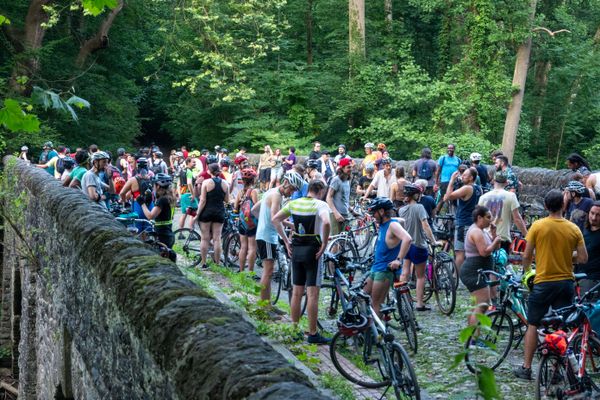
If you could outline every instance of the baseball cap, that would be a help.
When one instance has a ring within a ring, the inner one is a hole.
[[[339,162],[339,167],[341,167],[342,168],[346,166],[351,165],[352,161],[352,159],[348,157],[344,157],[346,158],[342,158]]]

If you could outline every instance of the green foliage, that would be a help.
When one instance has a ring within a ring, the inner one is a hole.
[[[118,4],[117,0],[80,0],[86,13],[96,16],[103,12],[105,7],[110,8],[115,8]]]
[[[8,98],[3,100],[3,106],[0,110],[0,124],[10,131],[23,131],[29,133],[38,131],[40,126],[40,122],[36,116],[32,114],[28,114],[22,107],[24,105],[13,99]],[[31,111],[31,106],[25,104],[24,107]]]
[[[321,383],[325,388],[330,389],[342,400],[354,400],[355,398],[353,389],[351,384],[341,376],[332,374],[330,372],[326,372],[320,375],[320,379]]]

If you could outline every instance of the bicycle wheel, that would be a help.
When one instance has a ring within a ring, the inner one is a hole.
[[[433,294],[434,290],[433,273],[434,266],[431,265],[429,259],[425,267],[425,285],[424,289],[423,300],[424,302],[428,302],[431,298]]]
[[[225,266],[235,269],[239,269],[239,257],[241,246],[240,240],[239,233],[235,232],[232,232],[225,238],[224,243],[223,251],[224,257],[224,262]]]
[[[511,317],[502,310],[495,310],[486,314],[492,322],[489,332],[480,332],[476,329],[466,342],[465,347],[466,351],[465,360],[467,367],[472,373],[477,373],[479,366],[485,366],[495,370],[500,365],[507,356],[512,346],[514,331],[513,323]],[[495,345],[496,349],[492,349],[484,343],[491,343]]]
[[[384,361],[379,351],[370,344],[370,331],[366,331],[353,336],[346,336],[338,331],[333,337],[330,346],[330,355],[333,364],[340,374],[350,381],[361,386],[369,388],[377,388],[389,385],[389,379],[381,373],[385,370]],[[375,350],[375,354],[371,354],[371,350]]]
[[[585,361],[585,371],[586,375],[590,380],[592,386],[595,391],[600,391],[600,339],[591,333],[588,338],[588,343]],[[575,355],[579,357],[581,350],[581,344],[582,334],[577,334],[570,343],[570,347],[572,348]]]
[[[336,255],[342,255],[343,257],[352,261],[358,261],[360,257],[358,250],[352,242],[347,236],[343,235],[332,240],[327,246],[326,251],[330,252]],[[333,274],[333,271],[328,270],[329,274]]]
[[[200,246],[201,239],[199,234],[194,230],[187,228],[182,228],[173,232],[175,239],[173,246],[173,250],[181,257],[177,257],[177,263],[185,267],[193,267],[199,265],[201,261]]]
[[[454,310],[456,302],[456,288],[454,284],[454,280],[452,266],[448,261],[444,262],[439,262],[434,266],[435,280],[436,286],[435,295],[436,301],[441,312],[446,315],[451,315]]]
[[[394,387],[395,394],[398,399],[411,399],[420,400],[420,391],[415,372],[410,359],[405,349],[398,343],[393,343],[391,357],[396,383]]]
[[[399,317],[398,320],[400,327],[406,334],[408,345],[415,355],[417,353],[418,343],[416,323],[413,306],[409,291],[402,293],[400,289],[395,289],[396,301],[398,312],[394,313],[394,317]]]
[[[285,273],[282,269],[282,267],[277,258],[275,262],[271,279],[271,304],[274,305],[278,302],[284,283],[285,277]]]
[[[365,218],[361,218],[356,220],[352,227],[354,237],[357,250],[360,252],[367,247],[371,240],[373,232],[371,227],[373,223],[367,222]]]
[[[564,358],[555,354],[550,353],[543,356],[540,362],[536,379],[535,399],[539,400],[544,399],[562,399],[567,398],[567,392],[570,386],[569,383],[568,373]]]

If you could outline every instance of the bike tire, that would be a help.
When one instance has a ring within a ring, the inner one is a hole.
[[[453,271],[451,270],[452,266],[447,262],[441,261],[434,266],[435,282],[435,295],[436,301],[441,312],[445,315],[451,315],[455,309],[456,301],[456,288],[454,281]]]
[[[465,343],[465,362],[469,371],[473,373],[477,373],[477,366],[482,365],[494,370],[504,361],[511,349],[514,337],[514,326],[511,317],[502,310],[494,310],[485,314],[492,320],[491,331],[481,338],[475,330]],[[497,346],[495,351],[484,345],[478,339],[493,343]]]
[[[241,245],[239,233],[235,232],[230,232],[227,237],[225,237],[223,246],[224,262],[225,266],[234,269],[239,269],[239,256]]]
[[[409,292],[401,293],[400,290],[395,290],[396,300],[396,304],[398,308],[398,312],[400,328],[404,331],[407,339],[407,344],[414,354],[416,354],[418,349],[418,339],[417,334],[416,321],[413,307]]]
[[[329,242],[327,246],[326,251],[337,255],[340,254],[344,257],[350,260],[355,262],[359,261],[360,257],[359,252],[354,244],[347,236],[341,236],[336,238]]]
[[[173,247],[174,251],[181,257],[178,257],[178,264],[187,267],[195,267],[201,263],[201,259],[200,244],[201,240],[200,235],[197,231],[187,228],[176,229],[173,233],[175,238]]]
[[[284,272],[280,263],[278,259],[276,259],[271,278],[271,304],[275,306],[278,301],[283,287],[285,277],[284,276]]]
[[[338,331],[333,337],[330,346],[330,356],[333,364],[340,374],[350,381],[363,387],[370,388],[381,388],[389,385],[389,378],[382,375],[381,371],[385,370],[382,358],[378,352],[377,356],[372,358],[369,350],[365,348],[368,339],[367,335],[372,334],[368,331],[362,332],[352,336],[346,336]],[[359,364],[361,368],[357,368]],[[366,368],[368,372],[364,371]]]
[[[420,391],[415,371],[409,356],[405,349],[399,344],[399,343],[393,342],[392,349],[391,358],[395,376],[397,383],[394,387],[395,394],[398,399],[411,399],[420,400]]]
[[[356,247],[359,252],[363,250],[368,246],[372,239],[373,235],[372,222],[367,222],[362,218],[357,220],[357,226],[354,230],[353,235],[354,233]]]
[[[537,400],[561,398],[561,394],[570,386],[569,381],[569,377],[564,358],[556,354],[550,353],[542,356],[539,365],[535,383],[535,399]]]
[[[585,359],[585,370],[586,374],[589,379],[594,391],[599,392],[600,390],[600,339],[592,333],[589,333],[587,351]],[[582,334],[578,333],[569,344],[576,356],[579,356],[581,343]]]

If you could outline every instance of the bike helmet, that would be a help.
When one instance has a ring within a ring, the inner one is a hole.
[[[231,164],[229,159],[222,159],[220,163],[221,167],[229,167]]]
[[[387,164],[391,164],[392,162],[391,158],[384,158],[380,159],[380,164],[382,165]]]
[[[365,148],[369,148],[374,149],[375,147],[375,145],[373,143],[369,142],[365,144],[364,147]]]
[[[544,339],[544,344],[549,351],[562,356],[562,355],[566,354],[568,346],[567,338],[567,334],[562,330],[558,330],[553,333],[547,334]]]
[[[173,180],[171,176],[167,174],[161,173],[157,173],[153,180],[153,182],[156,184],[161,187],[168,187],[172,184]]]
[[[234,163],[237,165],[239,165],[243,162],[248,160],[248,157],[244,156],[245,155],[240,155],[234,159]]]
[[[341,314],[337,322],[338,328],[342,335],[347,336],[353,336],[361,332],[363,332],[367,329],[369,325],[369,321],[366,316],[363,315],[355,310],[349,310]]]
[[[307,159],[305,163],[305,167],[308,168],[315,169],[319,168],[320,164],[321,163],[317,160],[313,159]]]
[[[369,163],[365,165],[365,171],[374,171],[375,169],[375,167],[373,163]]]
[[[122,156],[125,155],[125,151],[126,152],[124,148],[120,148],[116,150],[118,151],[117,152],[118,156]]]
[[[252,179],[256,177],[257,175],[256,171],[255,171],[251,168],[246,168],[242,170],[241,171],[241,175],[242,179]]]
[[[229,152],[230,151],[226,148],[221,148],[221,152],[225,154],[228,154]]]
[[[408,183],[406,183],[404,187],[404,195],[407,196],[412,196],[416,194],[421,194],[422,190],[420,186],[414,184]]]
[[[534,268],[530,268],[527,272],[523,274],[521,281],[522,285],[528,289],[530,292],[533,288],[533,286],[536,273]]]
[[[92,162],[94,161],[106,159],[106,160],[110,160],[110,156],[105,152],[103,151],[99,151],[92,154]]]
[[[288,181],[291,186],[298,190],[303,186],[304,181],[301,175],[294,171],[289,171],[284,175],[283,180],[284,180]]]
[[[21,149],[21,151],[28,151],[28,147],[26,146],[22,146]]]
[[[44,143],[43,147],[52,148],[54,147],[52,142],[50,141],[48,141]]]
[[[73,158],[69,157],[65,157],[62,162],[65,169],[71,169],[73,168],[75,164],[75,160]]]
[[[570,181],[565,188],[565,190],[579,194],[584,194],[586,190],[585,186],[580,182],[576,181]]]
[[[157,151],[153,153],[159,158],[162,158],[163,157],[163,153],[161,151]]]
[[[376,197],[369,203],[368,210],[369,213],[372,214],[376,211],[380,209],[387,210],[393,209],[394,205],[393,205],[392,201],[385,197]]]
[[[218,145],[217,144],[214,148],[215,152],[219,152],[221,149],[222,148]]]
[[[482,157],[480,153],[474,152],[475,153],[471,153],[470,158],[471,161],[480,161]]]
[[[148,166],[148,162],[147,158],[143,157],[139,157],[136,162],[138,170],[139,169],[146,169]]]
[[[218,162],[218,160],[217,156],[213,155],[208,155],[207,158],[207,164],[213,164]]]

